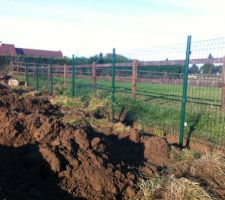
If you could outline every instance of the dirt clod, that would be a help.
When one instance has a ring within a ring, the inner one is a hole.
[[[149,139],[145,141],[144,157],[149,161],[154,164],[159,165],[167,165],[173,163],[173,158],[171,157],[170,148],[168,144],[165,139],[158,137],[150,137]]]

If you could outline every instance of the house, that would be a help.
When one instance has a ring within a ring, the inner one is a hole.
[[[0,56],[6,55],[13,56],[23,56],[40,57],[47,58],[51,57],[56,58],[63,58],[63,55],[61,51],[44,50],[36,49],[20,48],[16,48],[14,44],[3,44],[3,42],[0,46]]]
[[[17,55],[15,47],[13,44],[1,44],[0,47],[0,56],[4,55],[15,56]]]

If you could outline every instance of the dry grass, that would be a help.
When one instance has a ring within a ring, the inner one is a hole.
[[[158,177],[156,178],[150,178],[146,180],[144,179],[141,180],[138,185],[139,191],[137,199],[142,200],[194,200],[212,200],[212,198],[198,183],[185,178],[181,178],[179,179],[171,177],[167,178],[163,177]]]
[[[99,98],[98,95],[99,94],[95,94],[91,96],[90,95],[90,99],[85,108],[85,111],[92,114],[97,117],[110,119],[111,108],[110,110],[111,103],[110,100],[106,98],[104,99]]]
[[[168,200],[211,200],[212,198],[207,193],[204,189],[199,186],[199,183],[188,180],[190,179],[182,178],[178,179],[172,178],[168,183],[165,188],[165,190],[163,193],[163,199]]]
[[[62,106],[72,107],[76,107],[83,108],[83,104],[80,98],[75,98],[64,96],[56,96],[52,98],[51,97],[50,102],[53,104],[58,104]]]
[[[193,162],[190,169],[190,174],[204,184],[208,185],[208,190],[217,196],[218,198],[225,199],[225,160],[222,156],[218,155],[207,155]]]
[[[157,195],[161,193],[160,192],[162,188],[166,181],[162,178],[158,177],[151,177],[147,179],[141,179],[138,185],[137,185],[139,192],[138,191],[137,199],[142,200],[152,200],[161,199],[160,196]]]
[[[57,104],[62,106],[62,110],[64,114],[63,122],[67,124],[76,126],[77,125],[86,126],[90,126],[95,129],[100,127],[99,126],[103,124],[107,124],[109,117],[110,119],[108,108],[109,110],[110,101],[106,99],[102,99],[98,97],[98,94],[95,94],[88,96],[86,100],[84,102],[83,100],[79,98],[75,98],[64,96],[55,96],[49,100],[53,104]]]

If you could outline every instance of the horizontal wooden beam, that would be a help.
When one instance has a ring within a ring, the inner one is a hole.
[[[185,61],[186,60],[163,60],[159,61],[143,61],[139,62],[139,67],[154,66],[168,66],[180,65],[184,65]],[[208,58],[196,59],[192,59],[190,60],[190,64],[223,64],[223,58],[221,57],[217,58]],[[133,63],[132,62],[130,63],[116,63],[116,67],[132,67]],[[112,66],[112,64],[96,64],[96,68],[111,68]],[[36,63],[31,63],[17,62],[12,63],[15,65],[22,65],[26,64],[31,66],[32,65],[34,66],[38,64]],[[75,68],[88,68],[92,69],[92,65],[90,64],[86,65],[75,65]],[[63,65],[58,65],[59,64],[55,65],[53,66],[55,67],[59,67],[60,69],[60,66],[63,68]],[[46,66],[47,68],[48,64],[41,64],[41,63],[37,65],[39,65]],[[69,70],[70,69],[73,67],[71,65],[67,65]]]

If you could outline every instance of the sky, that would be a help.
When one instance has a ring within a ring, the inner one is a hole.
[[[149,49],[156,46],[182,43],[186,42],[187,35],[192,35],[193,40],[203,40],[213,38],[225,37],[225,0],[123,0],[0,0],[0,40],[4,43],[11,43],[18,47],[53,50],[61,50],[65,56],[70,56],[74,54],[77,56],[89,56],[97,54],[100,52],[106,53],[111,52],[113,47],[120,52],[128,52],[134,49]]]

